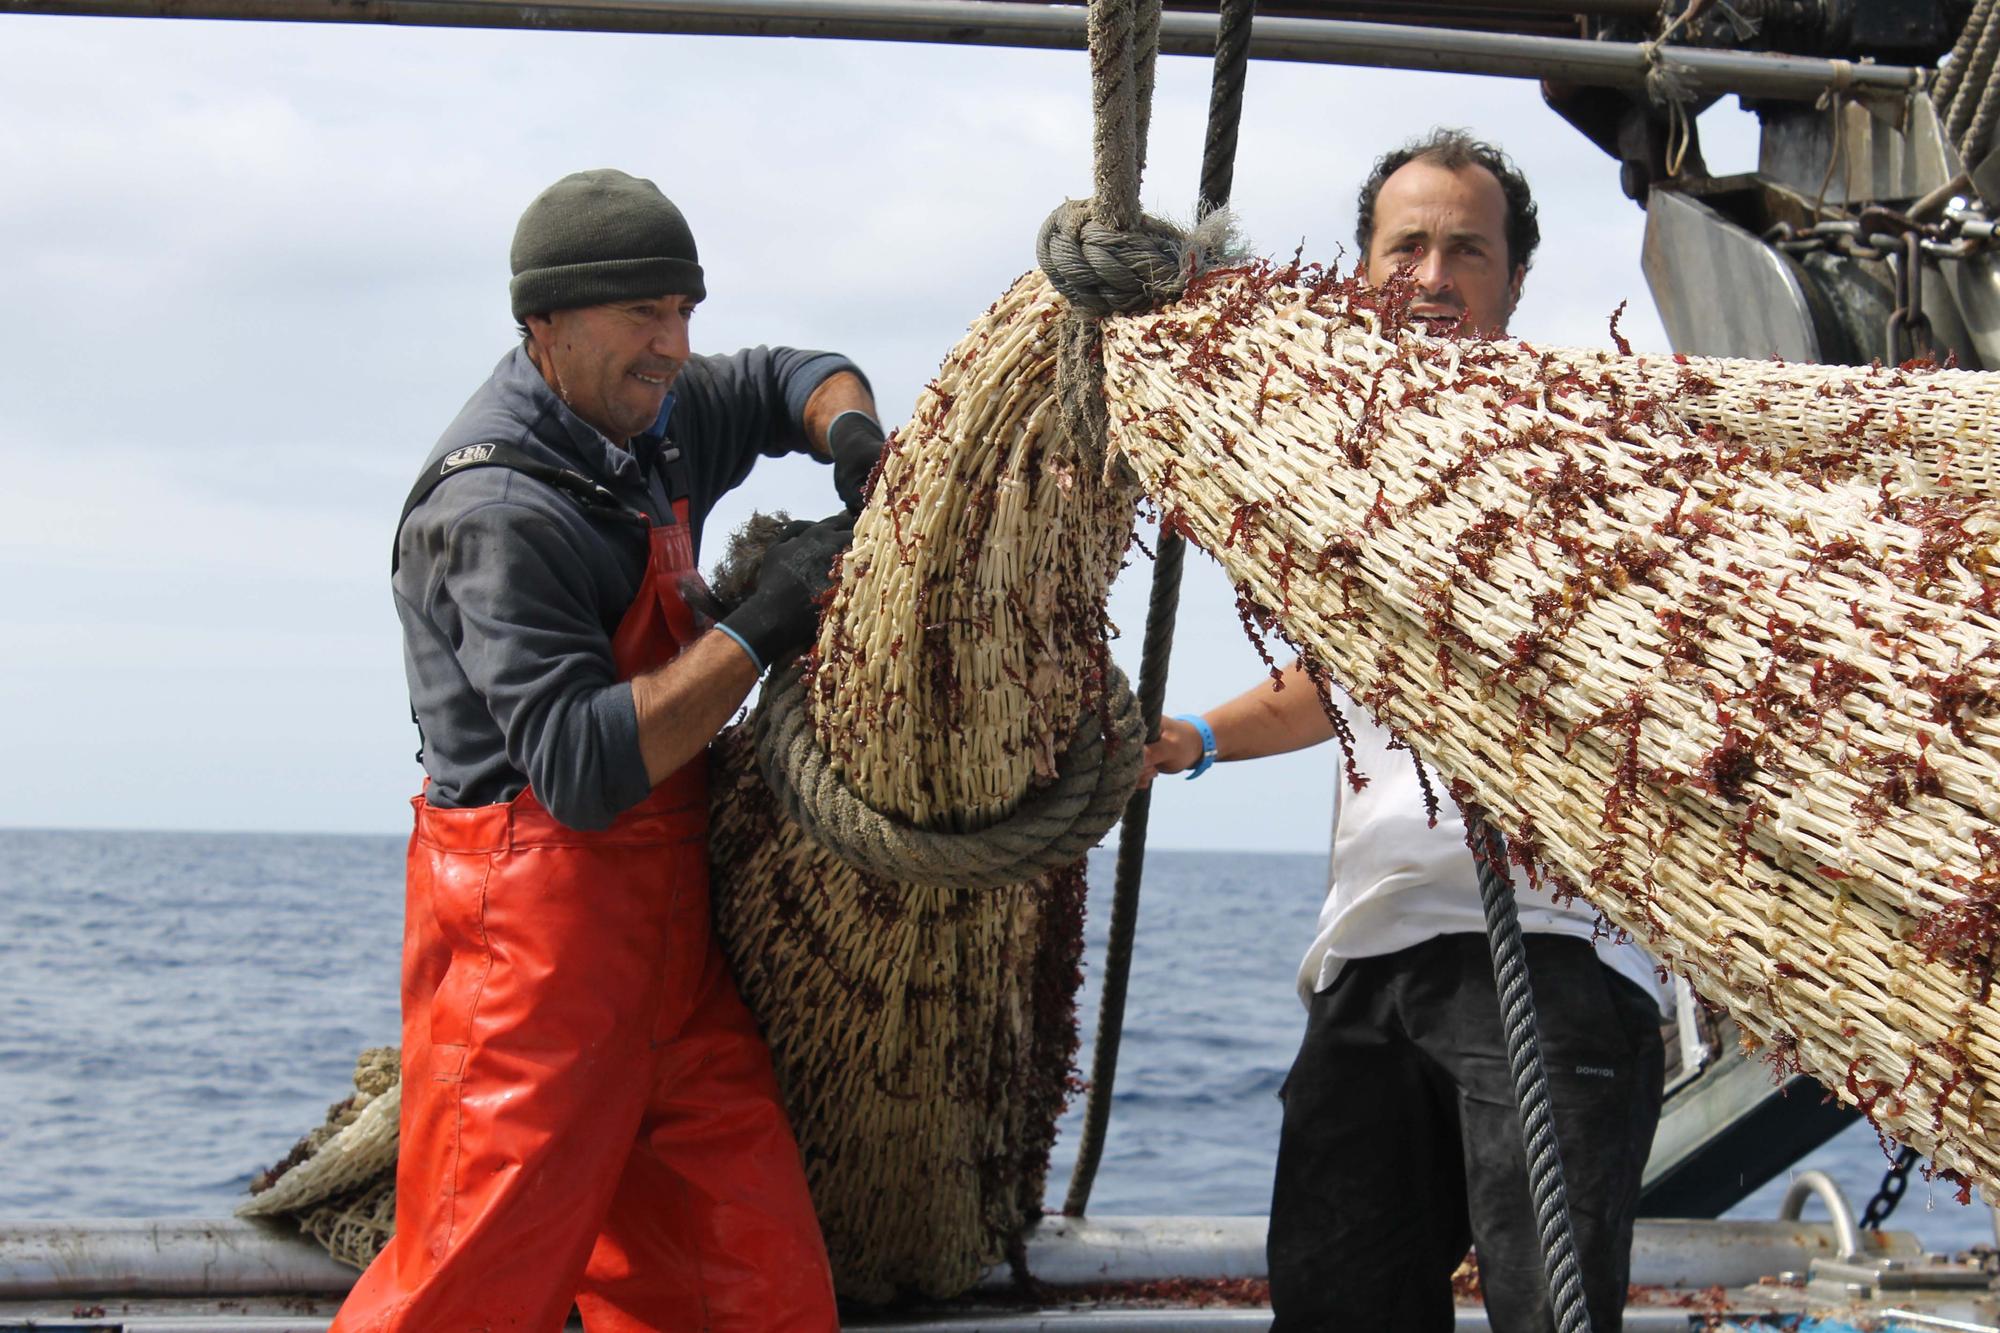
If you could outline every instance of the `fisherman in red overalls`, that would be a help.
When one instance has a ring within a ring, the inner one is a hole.
[[[852,512],[884,444],[866,383],[844,357],[763,347],[724,357],[691,356],[687,323],[706,288],[683,215],[650,182],[605,169],[565,177],[530,204],[513,239],[511,298],[522,337],[442,436],[403,512],[393,582],[427,781],[409,849],[403,980],[403,1095],[395,1238],[359,1281],[333,1325],[340,1333],[558,1329],[575,1303],[592,1330],[823,1330],[838,1327],[827,1259],[765,1046],[724,965],[711,927],[707,890],[705,746],[735,713],[766,666],[809,645],[831,563],[850,537],[851,513],[796,529],[765,558],[754,594],[711,627],[688,602],[703,516],[764,455],[811,451],[834,459],[836,488]]]

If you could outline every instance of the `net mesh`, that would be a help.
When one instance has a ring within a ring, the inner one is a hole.
[[[355,1093],[330,1107],[325,1122],[300,1139],[282,1161],[252,1177],[250,1198],[235,1209],[240,1217],[294,1214],[367,1184],[386,1174],[392,1177],[397,1147],[401,1091],[398,1047],[380,1047],[362,1051],[356,1064]]]
[[[1040,1206],[1049,1150],[1070,1083],[1085,885],[1080,865],[996,889],[922,886],[862,875],[819,847],[776,811],[743,727],[725,738],[717,753],[712,844],[718,927],[743,992],[768,1036],[842,1295],[865,1300],[957,1294],[997,1262]],[[1105,704],[1105,599],[1128,539],[1136,493],[1081,465],[1054,408],[1056,337],[1064,306],[1037,276],[1017,282],[952,351],[888,449],[822,626],[808,694],[816,733],[850,788],[876,810],[921,827],[971,831],[994,823],[1056,772],[1056,758],[1077,728],[1097,725]]]
[[[1054,365],[1063,304],[1031,273],[974,323],[891,443],[824,619],[806,687],[815,733],[847,785],[877,810],[926,829],[982,829],[1051,777],[1067,737],[1105,711],[1105,595],[1126,548],[1136,492],[1116,479],[1128,466],[1168,524],[1216,557],[1236,583],[1244,622],[1298,648],[1325,703],[1343,687],[1503,829],[1529,872],[1586,897],[1732,1013],[1779,1068],[1803,1070],[1952,1173],[2000,1182],[1988,1081],[2000,1049],[1991,992],[2000,928],[2000,614],[2000,483],[1987,442],[2000,418],[2000,377],[1915,368],[1830,368],[1567,350],[1424,336],[1405,322],[1406,292],[1298,265],[1237,268],[1199,279],[1172,309],[1104,324],[1113,468],[1088,467],[1058,421]],[[768,1039],[844,1296],[951,1295],[971,1285],[1039,1210],[1054,1124],[1070,1087],[1084,889],[1080,866],[992,890],[906,884],[854,871],[790,824],[764,784],[747,724],[715,747],[712,855],[718,934]],[[385,1237],[394,1186],[380,1174],[321,1199],[312,1232],[358,1256]]]
[[[1112,324],[1105,338],[1113,438],[1169,521],[1216,557],[1236,582],[1245,614],[1297,646],[1320,690],[1341,685],[1506,830],[1520,858],[1643,940],[1765,1045],[1773,1064],[1810,1073],[1899,1141],[1922,1145],[1945,1168],[1990,1185],[2000,1179],[1987,1086],[2000,1046],[1990,994],[2000,925],[2000,795],[1996,511],[1985,441],[2000,406],[2000,377],[1944,370],[1828,368],[1562,352],[1422,336],[1404,325],[1405,290],[1366,290],[1328,270],[1260,265],[1200,280],[1178,307]]]

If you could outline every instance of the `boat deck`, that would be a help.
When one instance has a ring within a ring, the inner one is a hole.
[[[0,1333],[324,1333],[354,1274],[284,1227],[232,1219],[138,1220],[0,1225]],[[1814,1333],[2000,1330],[2000,1306],[1993,1291],[2000,1257],[1988,1252],[1957,1260],[1928,1256],[1907,1232],[1849,1234],[1831,1222],[1641,1221],[1635,1239],[1632,1295],[1624,1327],[1634,1333],[1782,1326]],[[1261,1217],[1105,1218],[1043,1219],[1029,1235],[1026,1254],[1033,1290],[1025,1290],[1005,1268],[994,1271],[963,1300],[891,1314],[853,1310],[845,1326],[911,1333],[1025,1333],[1029,1330],[1240,1330],[1268,1326]],[[1475,1295],[1461,1300],[1456,1327],[1468,1332],[1489,1327]]]

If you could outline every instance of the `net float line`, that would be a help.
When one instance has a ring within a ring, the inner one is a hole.
[[[2000,929],[2000,726],[1999,507],[1941,469],[1902,484],[1888,444],[1866,467],[1784,470],[1687,427],[1679,396],[1660,409],[1548,369],[1568,357],[1606,364],[1603,353],[1527,355],[1519,345],[1426,338],[1405,323],[1406,291],[1368,291],[1328,270],[1260,265],[1199,279],[1177,307],[1108,324],[1105,349],[1113,442],[1170,524],[1212,552],[1237,584],[1246,621],[1264,621],[1301,651],[1324,690],[1337,680],[1464,795],[1489,810],[1522,855],[1646,942],[1770,1046],[1774,1061],[1806,1070],[1896,1138],[1990,1188],[2000,1177],[1989,1088],[2000,1045],[1990,993]],[[2000,377],[1946,371],[1901,380],[1866,369],[1815,375],[1848,410],[1918,421],[1941,383],[1964,421],[1982,420],[2000,398]],[[1946,428],[1910,432],[1912,457],[1970,443]],[[1728,376],[1788,375],[1800,368],[1730,363]],[[1759,440],[1757,417],[1732,415],[1732,434]]]

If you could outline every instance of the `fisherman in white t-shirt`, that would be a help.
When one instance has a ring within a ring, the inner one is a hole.
[[[1297,980],[1310,1020],[1282,1094],[1285,1106],[1267,1244],[1276,1332],[1449,1330],[1455,1321],[1451,1274],[1474,1246],[1489,1318],[1497,1333],[1553,1329],[1477,878],[1462,822],[1447,803],[1433,827],[1415,758],[1345,698],[1340,700],[1363,788],[1337,791],[1328,896]],[[1643,953],[1599,938],[1598,915],[1584,902],[1561,903],[1514,877],[1587,1305],[1598,1333],[1621,1328],[1634,1213],[1663,1093],[1659,992]],[[1527,184],[1500,152],[1457,131],[1440,131],[1382,158],[1361,190],[1357,235],[1374,283],[1408,269],[1419,287],[1415,316],[1480,337],[1504,334],[1539,234]],[[1336,729],[1296,663],[1276,687],[1267,681],[1203,715],[1163,720],[1160,740],[1147,747],[1147,773],[1203,773],[1211,763],[1286,753],[1332,739]]]

